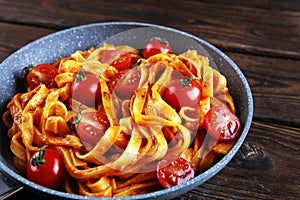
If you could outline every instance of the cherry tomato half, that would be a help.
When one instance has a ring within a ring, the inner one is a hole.
[[[56,86],[56,81],[55,83],[54,79],[58,73],[58,69],[53,66],[49,64],[39,64],[34,67],[30,66],[23,69],[27,72],[28,72],[26,76],[26,80],[28,84],[31,88],[34,88],[41,84],[45,84],[47,88],[52,88]]]
[[[170,156],[160,161],[157,166],[157,177],[161,185],[165,188],[169,188],[185,182],[193,178],[194,178],[195,173],[193,169],[191,164],[186,160],[184,158],[180,157],[179,157]]]
[[[224,107],[220,106],[215,106],[217,107],[212,107],[206,115],[204,123],[204,125],[208,133],[213,137],[221,141],[228,141],[233,139],[237,137],[239,134],[241,130],[240,120],[228,109]]]
[[[28,180],[49,188],[53,189],[57,188],[62,185],[65,179],[66,175],[66,170],[64,165],[63,160],[59,153],[56,150],[42,147],[38,152],[34,153],[30,161],[27,166],[27,176]]]
[[[158,37],[154,37],[146,44],[143,50],[143,55],[145,59],[150,58],[148,57],[152,56],[156,54],[163,53],[172,53],[172,48],[168,42],[167,40],[162,39]]]
[[[101,50],[99,54],[99,61],[103,63],[106,63],[114,67],[119,71],[121,71],[126,70],[130,68],[131,62],[132,59],[130,54],[128,53],[117,50]]]
[[[125,72],[127,73],[123,73],[121,77],[116,84],[114,89],[117,95],[122,98],[130,98],[135,91],[138,87],[140,81],[141,75],[140,71],[139,71],[135,69],[131,69],[127,71]]]
[[[180,108],[184,106],[188,106],[192,107],[197,106],[198,103],[201,97],[201,91],[200,87],[194,80],[182,79],[178,79],[171,83],[171,85],[167,88],[166,89],[163,95],[163,99],[176,110],[180,110]]]
[[[97,107],[97,105],[101,97],[101,88],[100,83],[98,79],[94,74],[81,71],[79,71],[76,76],[73,84],[71,90],[72,94],[72,98],[73,98],[88,106],[95,107]]]
[[[91,145],[91,146],[95,146],[99,140],[104,134],[105,132],[109,127],[110,126],[109,121],[106,115],[106,114],[103,113],[99,111],[93,112],[95,111],[90,111],[92,112],[83,112],[81,116],[78,123],[76,124],[75,125],[76,131],[78,135],[82,141]]]

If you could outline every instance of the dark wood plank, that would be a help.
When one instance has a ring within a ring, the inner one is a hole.
[[[1,62],[7,57],[15,51],[28,43],[41,37],[51,33],[55,31],[52,29],[48,29],[44,28],[34,27],[23,25],[17,25],[13,24],[3,23],[0,22],[0,62]]]
[[[189,32],[206,40],[225,50],[231,50],[255,54],[279,56],[300,59],[300,22],[299,1],[276,1],[275,5],[257,1],[254,3],[241,3],[239,4],[234,1],[225,4],[218,1],[211,2],[189,1],[129,1],[131,2],[123,1],[115,2],[107,1],[95,1],[82,3],[82,1],[74,1],[68,0],[63,2],[58,0],[48,1],[36,0],[31,2],[2,0],[0,8],[0,21],[4,21],[25,24],[62,29],[73,26],[104,21],[136,21],[166,25]]]
[[[285,124],[288,125],[300,127],[300,77],[300,61],[296,60],[249,55],[236,53],[227,52],[228,56],[240,67],[249,82],[253,95],[255,109],[254,118],[266,121]]]
[[[244,1],[236,0],[226,0],[226,4],[232,6],[236,6],[236,5],[262,9],[276,12],[277,11],[290,11],[299,12],[300,8],[300,2],[297,0],[284,0],[286,1],[280,0],[265,1],[259,0]],[[218,4],[222,4],[225,2],[221,0],[202,0],[207,3]]]

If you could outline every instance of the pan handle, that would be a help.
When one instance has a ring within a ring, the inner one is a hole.
[[[7,177],[0,171],[0,200],[6,199],[7,198],[13,194],[23,189],[23,186],[19,184],[14,182]]]

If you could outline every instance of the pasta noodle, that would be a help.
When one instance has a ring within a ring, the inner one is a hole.
[[[45,145],[55,149],[61,154],[68,174],[64,184],[60,189],[65,192],[89,196],[110,197],[130,196],[149,192],[161,189],[155,173],[157,163],[167,155],[179,155],[189,161],[198,174],[212,166],[219,158],[228,153],[235,141],[221,142],[207,135],[203,138],[205,134],[204,123],[205,116],[213,105],[226,107],[235,113],[234,102],[228,91],[226,78],[217,71],[209,66],[208,58],[200,55],[193,49],[178,55],[161,53],[146,59],[140,57],[137,50],[129,46],[115,46],[107,43],[96,49],[92,48],[85,51],[77,51],[68,57],[62,58],[53,63],[59,72],[55,79],[57,87],[48,89],[43,83],[35,88],[28,88],[28,92],[16,94],[7,105],[7,110],[3,116],[3,120],[8,129],[8,136],[11,140],[10,148],[13,154],[16,167],[25,174],[25,170],[31,155]],[[132,68],[139,71],[140,78],[138,87],[130,98],[120,98],[114,91],[111,86],[117,82],[119,71],[114,67],[98,60],[99,53],[104,50],[116,50],[130,53],[132,57]],[[164,91],[178,74],[189,77],[191,76],[198,77],[197,82],[201,87],[202,96],[197,107],[184,106],[178,111],[171,107],[162,96]],[[103,135],[94,146],[83,142],[74,128],[74,123],[79,115],[97,110],[105,113],[110,125]],[[101,90],[101,100],[97,107],[90,107],[72,98],[72,85],[77,73],[81,70],[92,73],[98,77]]]

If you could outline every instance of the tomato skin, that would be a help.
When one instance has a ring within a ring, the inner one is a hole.
[[[125,53],[125,54],[120,55],[120,57],[119,57],[110,64],[110,65],[114,67],[119,71],[121,71],[129,69],[131,64],[131,55],[129,53]]]
[[[66,175],[66,171],[63,160],[59,153],[55,150],[54,149],[46,148],[44,151],[44,157],[45,163],[40,166],[35,166],[30,162],[27,166],[27,176],[28,180],[48,188],[55,189],[62,185],[65,179]],[[34,153],[32,157],[33,158],[38,157],[40,152],[39,151],[35,153]]]
[[[160,161],[157,166],[157,176],[158,180],[163,187],[165,188],[169,188],[185,182],[195,177],[195,173],[191,165],[188,161],[181,157],[169,156]]]
[[[190,86],[183,86],[180,80],[175,80],[175,81],[171,83],[171,85],[167,88],[166,89],[163,95],[163,99],[176,110],[180,110],[180,108],[184,106],[188,106],[192,107],[197,106],[201,97],[201,90],[197,83],[193,80],[190,82]]]
[[[240,120],[227,108],[220,106],[215,106],[210,109],[206,115],[204,123],[205,128],[210,135],[216,139],[220,141],[229,141],[236,138],[240,133],[241,131],[241,127]]]
[[[146,59],[154,55],[161,53],[172,53],[172,48],[168,42],[167,41],[157,37],[154,37],[146,44],[143,50],[143,57]]]
[[[132,58],[130,54],[130,53],[123,52],[118,50],[101,50],[99,54],[99,61],[103,63],[106,63],[114,67],[119,71],[121,71],[129,69],[131,64]]]
[[[135,91],[138,87],[140,81],[141,75],[140,71],[139,71],[135,69],[130,69],[121,75],[121,77],[116,84],[114,90],[119,97],[124,98],[130,98]]]
[[[54,79],[58,74],[58,70],[54,66],[44,63],[46,64],[39,64],[32,68],[33,67],[29,67],[24,69],[25,71],[29,71],[26,76],[26,80],[28,84],[31,88],[34,88],[41,84],[45,84],[47,88],[52,88],[56,87],[56,83],[54,80]]]
[[[125,150],[127,146],[130,139],[130,135],[129,135],[126,133],[122,131],[119,136],[114,143],[119,149]]]
[[[106,114],[99,111],[93,112],[95,111],[91,111],[87,112],[84,112],[79,120],[79,122],[75,125],[76,131],[78,135],[83,142],[87,143],[92,146],[95,146],[99,140],[104,134],[107,129],[109,128],[110,124]]]
[[[101,88],[100,83],[98,79],[95,74],[83,72],[81,70],[76,76],[73,84],[71,90],[71,94],[72,98],[73,98],[88,106],[95,107],[97,107],[97,105],[101,97]],[[82,78],[78,78],[79,75]]]

